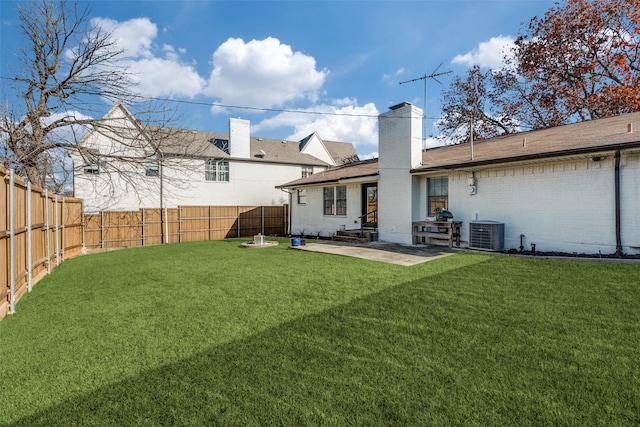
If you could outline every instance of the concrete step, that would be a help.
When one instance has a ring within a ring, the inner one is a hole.
[[[365,243],[366,242],[377,241],[378,237],[377,231],[373,229],[366,229],[362,230],[358,229],[351,230],[338,230],[331,240],[348,241],[357,241]]]
[[[366,237],[359,237],[344,235],[335,235],[330,239],[333,241],[347,242],[354,243],[368,243],[371,241]]]

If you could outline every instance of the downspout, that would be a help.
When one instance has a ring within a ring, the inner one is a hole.
[[[620,150],[615,150],[615,166],[614,170],[615,192],[615,223],[616,231],[615,229],[616,237],[616,256],[621,256],[623,253],[621,241],[621,214],[620,191],[620,159],[621,155]]]
[[[291,233],[291,226],[292,208],[293,194],[293,190],[291,191],[286,190],[288,189],[280,188],[280,190],[288,194],[289,209],[288,210],[288,222],[287,226],[288,226],[286,230],[284,230],[286,234],[290,235]]]

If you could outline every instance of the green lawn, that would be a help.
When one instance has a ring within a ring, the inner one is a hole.
[[[0,321],[0,424],[29,426],[242,425],[534,425],[611,426],[640,424],[640,265],[547,260],[472,254],[460,254],[409,267],[323,254],[289,250],[285,239],[276,248],[240,249],[240,239],[138,248],[86,256],[64,262],[18,303],[17,313]]]

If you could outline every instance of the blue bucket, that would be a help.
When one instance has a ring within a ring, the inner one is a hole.
[[[298,247],[300,243],[300,239],[298,238],[291,238],[291,246],[294,247]]]

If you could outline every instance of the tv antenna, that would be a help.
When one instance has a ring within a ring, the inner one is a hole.
[[[422,129],[423,149],[425,148],[424,146],[426,139],[426,111],[427,87],[426,85],[427,79],[432,79],[441,84],[443,84],[436,78],[443,75],[447,75],[452,73],[452,71],[438,72],[439,68],[442,66],[442,62],[436,69],[429,75],[425,74],[421,77],[415,78],[410,80],[399,82],[400,85],[407,83],[415,82],[422,80],[423,82],[423,124]]]

